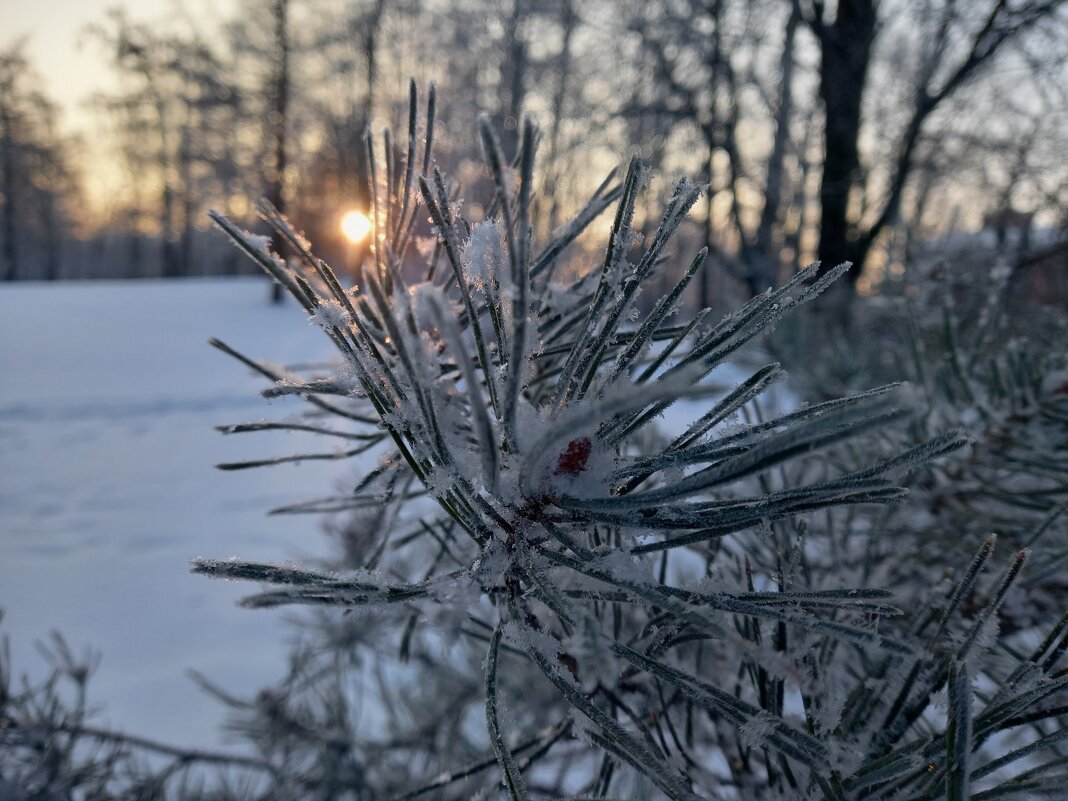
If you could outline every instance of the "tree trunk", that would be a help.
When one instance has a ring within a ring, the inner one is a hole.
[[[14,144],[11,130],[12,124],[8,110],[0,107],[0,146],[3,170],[3,179],[0,183],[0,191],[3,195],[3,221],[4,243],[3,250],[4,270],[3,274],[4,280],[10,281],[16,278],[18,257],[16,239],[17,229]]]
[[[60,161],[60,147],[57,143],[53,117],[50,113],[45,119],[47,144],[45,167],[46,177],[43,209],[45,240],[45,280],[53,281],[60,278],[63,247],[60,216],[57,206],[57,198],[63,185],[60,177],[63,171]]]
[[[502,44],[501,89],[507,88],[507,103],[501,102],[501,112],[504,118],[497,126],[506,159],[515,156],[518,139],[518,133],[525,96],[527,57],[526,45],[522,35],[527,13],[522,0],[513,0],[512,12],[505,21],[504,40]]]
[[[270,139],[273,149],[273,163],[267,191],[267,200],[282,213],[286,212],[283,188],[284,177],[287,166],[287,134],[289,91],[289,61],[290,45],[288,37],[288,0],[276,0],[273,11],[275,26],[274,55],[275,65],[269,115]],[[282,288],[276,281],[272,286],[271,301],[279,304],[282,300]],[[286,257],[282,242],[276,238],[275,247],[282,259]]]
[[[161,162],[162,172],[164,177],[162,195],[162,247],[163,277],[167,278],[178,277],[181,273],[181,263],[174,216],[175,212],[174,192],[172,186],[166,157],[162,157]]]
[[[560,182],[563,172],[561,163],[560,142],[561,125],[565,110],[568,90],[570,84],[573,58],[572,49],[573,36],[579,20],[575,10],[573,0],[562,0],[560,22],[563,28],[563,37],[559,59],[559,68],[552,103],[551,125],[548,134],[547,185],[555,186]],[[551,192],[549,218],[549,230],[553,231],[557,227],[560,211],[559,206],[562,192]]]
[[[372,9],[366,27],[367,31],[365,41],[366,83],[366,101],[365,116],[367,124],[371,122],[374,111],[378,72],[378,40],[385,9],[385,0],[377,0]]]
[[[775,247],[774,230],[779,220],[782,201],[786,155],[789,142],[789,127],[793,104],[792,83],[795,63],[794,48],[796,33],[801,17],[798,7],[794,6],[787,23],[780,61],[781,81],[775,123],[775,133],[766,171],[764,204],[756,233],[755,250],[758,258],[762,259],[767,273],[764,277],[767,285],[777,284],[780,255]]]
[[[181,206],[182,210],[182,229],[180,237],[179,268],[181,276],[189,277],[192,273],[192,257],[194,226],[193,222],[194,210],[194,202],[192,185],[192,156],[190,139],[192,134],[193,126],[197,124],[194,115],[190,114],[182,130],[178,157],[179,165],[180,183],[182,190]]]
[[[709,187],[706,196],[705,218],[703,222],[704,245],[710,255],[716,254],[714,243],[715,224],[714,219],[714,192],[712,188],[713,174],[713,162],[715,146],[710,136],[706,134],[706,141],[707,153],[702,177]],[[720,267],[718,258],[706,258],[698,273],[698,296],[697,312],[712,305],[712,270]]]
[[[130,277],[143,276],[142,259],[142,235],[138,225],[139,221],[135,213],[131,212],[126,236],[127,258],[127,264],[123,277]]]
[[[153,100],[158,126],[159,149],[158,164],[162,182],[161,205],[161,227],[162,245],[161,249],[162,267],[162,276],[167,278],[180,276],[181,268],[175,221],[175,204],[168,123],[166,104],[152,70],[144,61],[141,68]]]
[[[44,200],[45,256],[45,280],[54,281],[60,277],[61,267],[61,251],[62,247],[56,207],[56,193],[54,188],[50,187]]]
[[[863,94],[876,30],[877,18],[874,0],[841,0],[834,23],[824,25],[820,30],[821,48],[820,95],[824,108],[824,161],[820,192],[821,221],[820,226],[820,256],[824,271],[846,261],[853,261],[855,266],[848,275],[853,283],[857,280],[867,253],[865,244],[859,242],[856,227],[850,217],[850,198],[860,174],[859,141]]]

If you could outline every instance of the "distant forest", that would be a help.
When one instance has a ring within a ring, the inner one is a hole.
[[[121,181],[103,204],[86,202],[81,149],[18,40],[0,49],[0,280],[190,276],[244,272],[251,267],[208,226],[209,207],[255,228],[254,201],[265,195],[315,241],[320,254],[343,268],[361,257],[343,239],[337,223],[344,209],[369,207],[367,130],[405,130],[408,79],[424,88],[434,80],[443,106],[437,156],[472,198],[486,181],[473,120],[486,113],[503,133],[505,154],[515,153],[517,120],[529,110],[541,124],[540,173],[548,187],[539,218],[548,231],[576,210],[613,168],[635,151],[657,169],[662,182],[685,172],[711,185],[682,235],[710,247],[716,269],[703,275],[698,291],[708,299],[720,274],[744,295],[760,292],[814,259],[866,265],[850,279],[865,292],[908,260],[910,247],[953,232],[1026,223],[1061,232],[1068,223],[1068,68],[1068,7],[1060,1],[954,3],[950,0],[846,0],[829,6],[820,0],[643,0],[275,0],[242,4],[228,19],[143,23],[130,13],[114,10],[86,32],[88,42],[115,73],[117,90],[90,99]]]

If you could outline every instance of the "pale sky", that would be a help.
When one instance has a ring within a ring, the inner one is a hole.
[[[47,93],[64,107],[65,115],[78,118],[78,124],[85,120],[78,107],[91,93],[107,86],[108,73],[101,47],[84,40],[83,32],[88,24],[103,20],[107,10],[122,4],[112,0],[0,0],[0,44],[5,46],[23,37],[28,39],[27,53],[34,67],[44,80]],[[135,19],[151,19],[165,15],[172,6],[172,0],[139,0],[123,4]],[[68,124],[76,122],[74,118],[65,120]]]
[[[198,27],[210,29],[215,14],[227,15],[233,7],[234,0],[192,0],[184,3],[178,0],[28,0],[0,0],[0,48],[23,38],[27,39],[26,53],[34,69],[43,81],[45,92],[62,107],[62,127],[66,132],[82,134],[86,158],[80,160],[91,202],[107,191],[108,177],[102,168],[109,162],[109,155],[105,152],[91,112],[85,108],[92,93],[110,89],[112,76],[101,44],[86,39],[85,30],[89,24],[103,22],[109,9],[124,7],[134,21],[152,21],[186,15],[195,20]]]

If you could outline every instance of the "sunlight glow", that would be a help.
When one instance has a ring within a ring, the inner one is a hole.
[[[372,223],[369,217],[359,210],[349,210],[341,219],[340,226],[343,233],[348,240],[353,243],[358,243],[368,236],[372,227]]]

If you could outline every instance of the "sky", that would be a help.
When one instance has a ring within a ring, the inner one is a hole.
[[[101,46],[86,37],[86,29],[90,24],[102,22],[110,9],[124,7],[135,21],[151,21],[186,13],[198,20],[210,20],[213,12],[228,12],[233,3],[228,0],[195,0],[184,3],[174,0],[130,0],[124,3],[117,0],[0,0],[0,48],[24,38],[27,42],[27,56],[43,83],[43,90],[62,107],[62,126],[65,132],[82,135],[87,157],[81,161],[86,174],[86,187],[92,195],[106,191],[109,180],[101,168],[109,162],[95,127],[99,121],[86,106],[94,92],[106,90],[112,86],[112,75]]]
[[[6,46],[22,37],[28,40],[27,51],[31,62],[44,82],[47,93],[64,107],[67,125],[85,124],[88,115],[80,107],[91,94],[108,84],[109,74],[101,49],[93,43],[85,40],[84,31],[89,24],[102,20],[108,10],[119,5],[113,0],[0,0],[0,44]],[[125,5],[136,18],[151,18],[163,16],[173,7],[173,0],[139,0]]]

